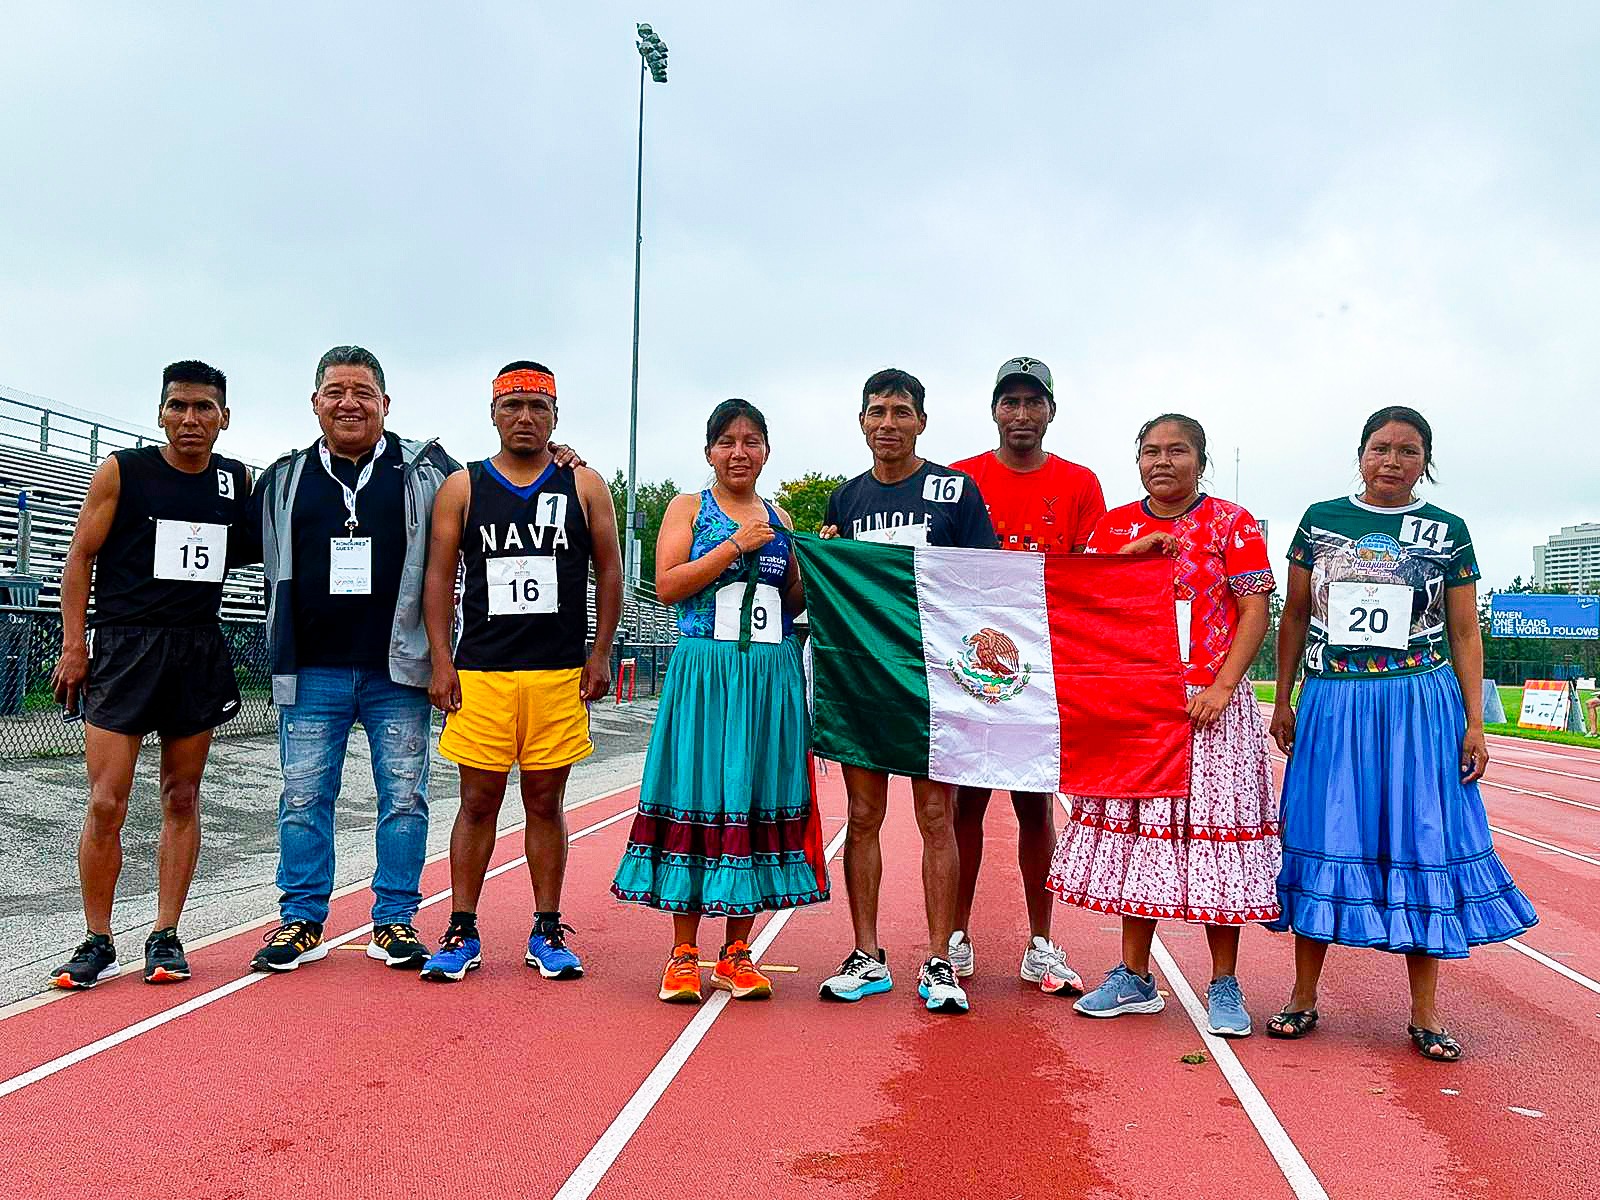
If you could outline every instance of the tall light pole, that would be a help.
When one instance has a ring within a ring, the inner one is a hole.
[[[668,49],[649,24],[638,24],[636,47],[641,58],[640,79],[636,197],[635,275],[633,315],[632,375],[629,430],[629,449],[624,546],[624,577],[627,586],[632,586],[638,563],[636,484],[637,476],[637,442],[642,226],[642,181],[644,104],[647,75],[657,83],[666,83]]]

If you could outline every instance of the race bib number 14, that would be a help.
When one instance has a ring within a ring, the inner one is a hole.
[[[1403,585],[1356,582],[1337,582],[1329,586],[1328,612],[1329,642],[1342,646],[1374,646],[1398,649],[1405,649],[1409,643],[1413,596],[1413,589]]]

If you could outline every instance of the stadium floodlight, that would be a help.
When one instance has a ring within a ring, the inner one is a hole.
[[[635,274],[634,289],[632,371],[629,430],[629,447],[624,534],[624,587],[632,586],[638,566],[637,529],[638,517],[636,497],[639,357],[642,236],[642,178],[644,111],[646,72],[655,83],[667,83],[668,48],[650,24],[636,24],[636,49],[641,57],[636,192]]]

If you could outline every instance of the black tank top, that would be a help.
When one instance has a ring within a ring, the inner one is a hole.
[[[181,627],[216,623],[222,596],[228,529],[243,518],[248,495],[247,468],[236,460],[213,454],[206,469],[193,475],[169,465],[158,445],[115,451],[121,486],[111,529],[95,561],[91,626],[114,625]]]
[[[471,496],[461,544],[465,578],[462,602],[462,632],[455,659],[458,669],[488,671],[567,669],[581,667],[585,662],[588,618],[588,578],[592,549],[591,533],[579,498],[574,471],[552,465],[529,487],[513,486],[487,461],[468,465]]]

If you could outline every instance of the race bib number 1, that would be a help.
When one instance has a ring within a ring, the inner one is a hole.
[[[781,602],[778,588],[767,584],[757,584],[751,611],[750,641],[757,644],[778,644],[782,638]],[[743,581],[722,586],[716,593],[713,638],[718,641],[738,641],[740,637],[740,614],[747,585]]]
[[[1374,646],[1404,650],[1409,642],[1414,590],[1405,585],[1356,582],[1337,582],[1329,586],[1328,613],[1329,641],[1338,646]]]
[[[487,558],[485,562],[489,616],[554,613],[558,611],[558,597],[556,561],[552,555],[537,556],[506,556]]]
[[[220,582],[224,579],[226,568],[227,525],[211,523],[195,523],[171,520],[157,520],[153,576],[158,579],[189,581]]]

